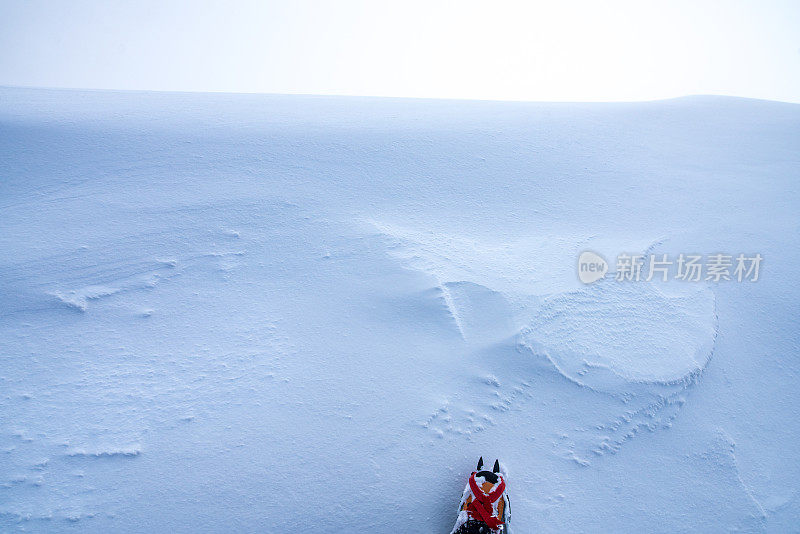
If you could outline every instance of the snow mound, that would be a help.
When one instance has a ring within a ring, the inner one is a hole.
[[[688,287],[676,295],[665,295],[652,283],[618,283],[607,281],[577,291],[553,296],[546,299],[531,323],[521,334],[521,343],[547,356],[564,376],[577,383],[603,390],[623,381],[669,383],[683,381],[702,370],[711,356],[717,331],[713,292],[704,287]]]

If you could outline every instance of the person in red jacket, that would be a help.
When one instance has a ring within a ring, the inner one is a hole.
[[[500,472],[499,461],[496,460],[492,471],[483,471],[483,461],[482,456],[478,463],[477,470],[470,475],[460,503],[458,517],[451,534],[494,534],[507,533],[510,519],[510,508],[504,476]]]

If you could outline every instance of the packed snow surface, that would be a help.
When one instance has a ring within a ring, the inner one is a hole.
[[[297,96],[57,91],[4,88],[0,98],[0,530],[42,532],[296,532],[447,533],[452,526],[462,489],[478,457],[501,460],[506,470],[516,532],[789,532],[800,526],[800,189],[800,105],[720,97],[695,97],[650,103],[594,104],[512,103]],[[619,254],[762,254],[759,281],[616,281],[614,259]],[[586,286],[578,280],[576,258],[587,249],[602,255],[611,263],[607,278]]]

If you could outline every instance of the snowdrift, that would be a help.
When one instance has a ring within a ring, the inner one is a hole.
[[[3,88],[0,99],[0,530],[46,532],[450,532],[464,481],[479,456],[501,459],[507,471],[516,532],[786,532],[800,525],[800,446],[797,275],[800,270],[800,105],[720,97],[695,97],[648,103],[602,104],[515,103],[296,96],[60,91]],[[758,282],[617,282],[613,272],[591,286],[579,282],[575,262],[584,249],[604,254],[760,253],[765,259]]]

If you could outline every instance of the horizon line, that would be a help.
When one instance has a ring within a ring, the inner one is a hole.
[[[203,90],[157,89],[135,89],[47,86],[4,84],[0,84],[0,88],[7,89],[39,90],[44,91],[101,92],[118,93],[148,93],[173,94],[266,96],[296,96],[330,98],[332,97],[349,98],[406,100],[421,100],[502,103],[515,103],[578,104],[613,104],[663,102],[688,98],[707,97],[762,101],[785,104],[800,104],[800,98],[796,101],[781,100],[730,94],[712,93],[691,93],[660,98],[653,98],[634,100],[535,100],[457,97],[356,94],[332,93],[308,93],[300,92],[294,93],[251,91]]]

